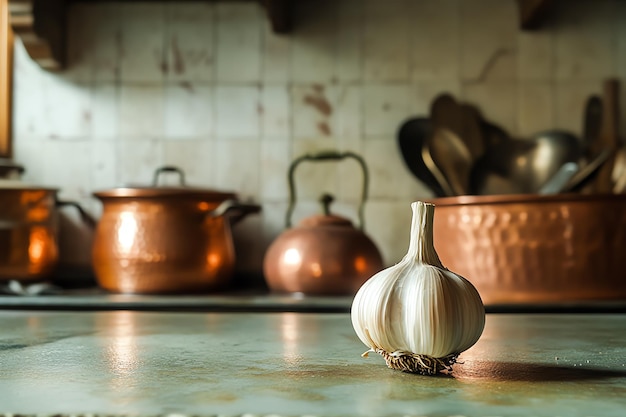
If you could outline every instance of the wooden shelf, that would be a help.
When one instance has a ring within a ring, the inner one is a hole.
[[[517,0],[519,12],[519,21],[520,29],[525,30],[533,30],[538,29],[543,25],[550,15],[553,9],[555,1],[553,0]]]
[[[1,0],[9,3],[11,25],[15,34],[20,37],[30,57],[45,69],[54,71],[63,69],[65,65],[65,52],[66,12],[68,4],[75,2],[100,2],[108,0]],[[292,30],[292,0],[257,0],[265,9],[274,33],[285,34]]]
[[[11,117],[12,99],[11,94],[12,79],[13,35],[9,23],[9,19],[8,0],[0,0],[0,39],[7,42],[0,42],[0,158],[7,158],[11,156]]]

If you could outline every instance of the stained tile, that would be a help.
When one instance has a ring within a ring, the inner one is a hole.
[[[112,140],[119,136],[119,89],[115,84],[109,83],[99,83],[93,86],[92,93],[91,131],[92,138],[97,139]]]
[[[364,14],[364,3],[359,0],[348,0],[339,2],[336,6],[338,10],[338,23],[336,49],[337,53],[335,78],[341,82],[357,82],[362,79],[363,65],[363,52],[362,33]]]
[[[409,3],[409,13],[411,17],[410,43],[411,75],[412,80],[437,80],[443,78],[449,78],[458,77],[460,53],[458,0],[422,0]]]
[[[164,123],[163,119],[164,113],[164,108],[163,87],[159,84],[123,84],[120,88],[120,103],[119,128],[121,137],[128,139],[133,138],[152,138],[163,136]]]
[[[134,138],[130,140],[122,136],[117,145],[117,169],[116,182],[121,185],[126,185],[130,184],[143,186],[151,184],[155,170],[162,165],[163,159],[163,155],[162,142],[154,139],[140,139]]]
[[[411,22],[411,16],[406,12],[409,2],[405,0],[393,0],[382,2],[375,0],[367,0],[365,4],[363,41],[364,45],[363,58],[364,71],[363,75],[365,80],[372,81],[408,81],[410,71],[409,66],[409,34],[412,27]]]
[[[540,80],[547,81],[553,79],[555,62],[554,57],[555,52],[554,39],[554,28],[550,26],[538,30],[528,31],[520,31],[518,35],[518,46],[519,50],[518,59],[518,76],[520,80]]]
[[[395,133],[400,122],[405,119],[410,115],[412,110],[409,105],[411,90],[409,84],[368,84],[363,89],[363,105],[364,135],[367,137],[378,137],[382,136],[387,137]]]
[[[215,176],[215,166],[213,162],[215,158],[214,151],[215,146],[213,141],[206,138],[200,139],[177,141],[163,141],[163,165],[172,165],[181,168],[185,174],[185,180],[188,185],[209,188],[213,187]]]
[[[91,190],[97,190],[108,189],[119,185],[117,181],[117,143],[114,141],[92,141],[91,145],[90,182]]]
[[[42,142],[42,146],[40,151],[45,157],[42,162],[43,166],[43,176],[41,179],[42,184],[60,188],[59,195],[60,199],[71,200],[90,199],[92,163],[91,156],[91,143],[87,140],[68,141],[52,140],[46,140]],[[67,162],[70,159],[72,163]]]
[[[265,84],[261,90],[261,102],[259,107],[262,131],[262,136],[272,138],[287,138],[291,132],[291,106],[288,87],[281,84],[277,85]]]
[[[460,0],[461,27],[460,31],[461,47],[461,76],[463,80],[469,80],[475,82],[481,82],[489,80],[515,80],[517,76],[517,48],[518,18],[516,2],[496,0]]]
[[[400,200],[377,201],[369,202],[365,209],[366,227],[366,231],[381,253],[385,266],[390,266],[399,262],[406,253],[408,249],[410,235],[411,215],[410,203],[415,200]],[[385,219],[385,221],[380,221],[380,219]]]
[[[528,81],[519,84],[519,133],[522,137],[526,137],[543,130],[553,129],[555,122],[554,90],[552,82],[540,81]]]
[[[288,183],[287,179],[289,167],[291,163],[291,144],[289,139],[264,139],[260,145],[260,188],[258,194],[261,200],[269,202],[274,201],[287,201],[289,193]]]
[[[337,27],[337,18],[333,2],[323,0],[319,2],[296,2],[295,7],[295,19],[301,23],[291,37],[291,63],[292,81],[300,83],[327,83],[333,80],[335,76],[335,67]]]
[[[215,88],[216,124],[216,135],[218,139],[229,138],[258,137],[260,132],[260,91],[258,87],[254,86],[219,85]]]
[[[163,80],[166,67],[166,57],[164,49],[164,31],[165,27],[164,14],[164,4],[149,2],[120,3],[121,18],[120,63],[120,73],[122,82],[154,82]]]
[[[44,115],[46,126],[45,130],[48,137],[59,139],[72,139],[88,137],[91,133],[92,111],[91,91],[88,84],[79,84],[73,83],[53,75],[46,75],[44,83],[44,95],[45,99]]]
[[[216,3],[217,37],[217,55],[216,76],[219,81],[235,81],[252,82],[260,80],[261,61],[260,52],[260,43],[262,31],[261,23],[264,18],[260,13],[261,9],[257,4],[244,2]]]
[[[263,38],[261,56],[261,77],[263,82],[270,83],[288,83],[291,79],[291,64],[290,60],[291,56],[291,41],[292,37],[274,33],[270,25],[265,25],[262,30],[263,34]]]
[[[215,175],[214,186],[220,189],[237,192],[244,201],[251,197],[256,196],[260,187],[260,145],[261,141],[253,139],[231,139],[229,140],[219,140],[215,141],[213,158],[213,163],[215,166]]]
[[[364,120],[363,115],[362,85],[345,84],[340,86],[336,87],[337,93],[337,100],[335,116],[336,135],[339,141],[354,139],[362,136]]]
[[[197,3],[187,2],[182,5],[171,3],[166,5],[166,42],[165,47],[167,59],[167,80],[172,81],[212,81],[215,71],[215,54],[214,45],[216,28],[213,4],[202,2]]]
[[[337,89],[328,85],[316,84],[297,84],[292,86],[291,91],[292,114],[293,132],[294,138],[329,138],[334,137],[336,133],[335,118]]]
[[[395,137],[389,135],[388,137],[379,139],[366,141],[363,145],[363,156],[366,160],[370,171],[370,190],[369,195],[372,200],[389,199],[410,199],[416,196],[430,194],[423,183],[420,182],[406,169],[396,143]]]
[[[20,177],[25,181],[34,184],[44,184],[43,179],[45,175],[44,166],[44,160],[47,156],[43,153],[45,139],[41,136],[23,135],[15,135],[13,142],[13,161],[25,168],[25,173]]]
[[[214,131],[213,112],[213,87],[205,84],[185,82],[169,83],[165,88],[165,136],[169,139],[192,138],[202,137],[206,138],[210,137]]]
[[[555,65],[556,77],[559,81],[573,78],[582,79],[590,79],[609,76],[613,73],[615,61],[613,46],[613,24],[614,2],[610,0],[598,0],[593,2],[583,1],[574,1],[560,4],[555,29]]]

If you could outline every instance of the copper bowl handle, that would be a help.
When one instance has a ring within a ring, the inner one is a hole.
[[[367,167],[363,158],[355,153],[351,152],[340,152],[329,150],[317,153],[309,154],[305,154],[295,159],[291,164],[288,172],[289,192],[289,204],[287,209],[285,223],[287,228],[292,227],[292,216],[296,202],[296,191],[294,179],[295,168],[303,161],[336,161],[348,158],[353,158],[358,162],[362,169],[363,173],[363,178],[362,195],[358,210],[358,217],[359,221],[358,228],[364,230],[364,205],[368,195],[368,189],[369,177]]]

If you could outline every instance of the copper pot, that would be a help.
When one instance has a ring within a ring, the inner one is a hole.
[[[239,203],[234,193],[184,186],[184,172],[175,167],[162,167],[156,171],[153,186],[119,188],[93,193],[103,203],[103,213],[96,230],[94,238],[93,256],[94,270],[98,284],[106,290],[124,293],[182,293],[210,291],[225,287],[233,274],[235,258],[231,229],[231,225],[250,213],[259,212],[260,206]],[[160,173],[175,172],[180,175],[180,187],[156,187]]]
[[[57,266],[59,257],[58,238],[58,207],[66,205],[71,205],[77,208],[85,220],[89,221],[89,216],[74,202],[57,201],[58,190],[54,188],[35,186],[13,179],[1,179],[0,184],[0,281],[7,281],[14,280],[22,282],[33,282],[48,279]],[[18,165],[3,165],[6,174],[10,171],[21,174],[25,169]]]
[[[626,195],[592,195],[563,194],[551,196],[526,195],[461,196],[435,199],[434,241],[439,256],[445,266],[469,279],[477,288],[486,304],[558,303],[597,300],[626,299],[626,257],[623,252],[626,245]]]
[[[368,182],[367,171],[364,161],[357,155],[349,152],[345,153],[325,152],[314,155],[305,155],[293,161],[289,170],[290,202],[287,212],[286,223],[287,230],[277,237],[268,248],[264,260],[264,273],[266,281],[271,290],[278,292],[300,293],[319,295],[324,294],[331,295],[354,294],[365,281],[383,268],[382,258],[375,244],[363,231],[363,207],[366,199]],[[348,157],[355,158],[362,167],[364,175],[362,199],[359,210],[359,228],[354,227],[351,221],[346,218],[330,214],[329,206],[333,199],[328,193],[322,197],[324,215],[311,216],[303,220],[295,227],[291,228],[291,217],[295,204],[295,189],[293,177],[296,166],[303,161],[338,160]]]

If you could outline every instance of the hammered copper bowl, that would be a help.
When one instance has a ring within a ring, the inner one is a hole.
[[[551,196],[535,195],[460,196],[435,199],[434,242],[442,263],[448,268],[470,280],[477,288],[486,305],[554,303],[626,299],[626,195],[593,195],[564,194]]]

